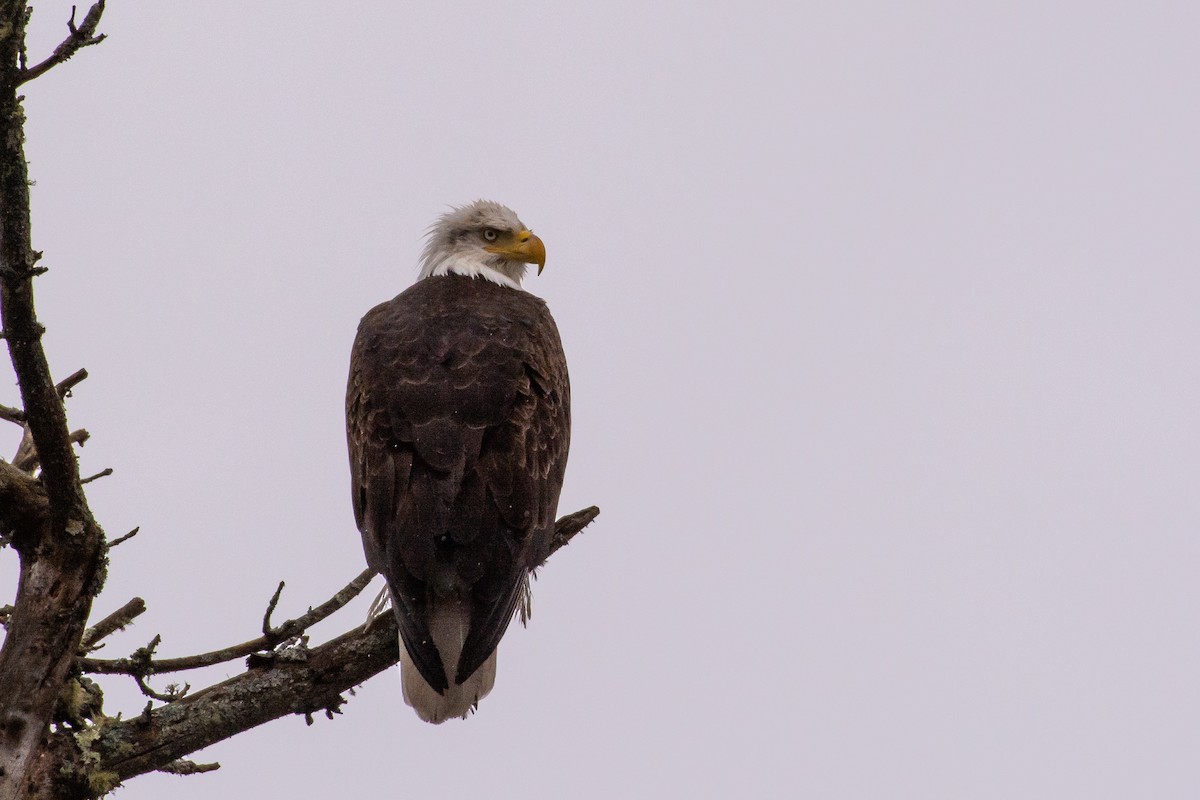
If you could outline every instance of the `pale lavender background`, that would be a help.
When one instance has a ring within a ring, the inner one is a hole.
[[[349,507],[341,406],[348,351],[358,317],[411,282],[424,228],[447,205],[486,196],[511,204],[548,242],[549,268],[528,286],[552,305],[572,364],[575,430],[563,512],[597,502],[604,514],[536,583],[533,625],[504,639],[497,688],[472,721],[431,728],[404,707],[394,672],[369,681],[334,722],[286,718],[198,755],[225,765],[213,776],[137,778],[120,797],[550,797],[1103,798],[1200,796],[1200,422],[1198,233],[1200,210],[1200,6],[1187,2],[640,3],[111,3],[103,28],[112,38],[26,89],[36,242],[52,271],[37,282],[47,347],[58,376],[85,365],[92,375],[68,405],[72,424],[90,429],[83,470],[117,469],[88,492],[109,535],[143,529],[117,551],[99,615],[140,594],[151,610],[105,652],[122,655],[161,631],[163,655],[181,655],[252,637],[276,580],[289,581],[280,611],[291,616],[328,596],[363,566]],[[34,58],[63,34],[68,4],[38,3]],[[142,703],[122,684],[109,684],[109,710],[136,714]],[[315,632],[323,641],[364,618],[362,601]],[[3,553],[0,587],[11,598],[14,558]],[[17,402],[7,379],[0,402]]]

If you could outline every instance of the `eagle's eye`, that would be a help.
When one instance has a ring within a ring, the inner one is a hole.
[[[496,241],[499,236],[499,232],[493,228],[485,228],[482,233],[484,240],[491,242]]]

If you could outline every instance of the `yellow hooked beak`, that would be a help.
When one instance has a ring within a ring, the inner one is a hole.
[[[510,240],[485,247],[486,251],[500,255],[508,259],[530,264],[537,264],[539,276],[543,271],[546,259],[546,253],[544,244],[540,238],[527,229],[524,229],[514,235]]]

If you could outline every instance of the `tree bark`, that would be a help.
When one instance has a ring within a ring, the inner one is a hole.
[[[32,280],[38,255],[31,247],[27,164],[23,152],[24,114],[17,88],[21,82],[26,2],[0,1],[0,308],[4,334],[18,381],[28,425],[41,462],[41,482],[50,505],[44,523],[17,529],[11,543],[21,557],[19,588],[0,659],[0,800],[16,798],[50,720],[59,692],[73,663],[94,595],[98,592],[104,576],[104,536],[92,517],[83,493],[61,398],[55,387],[41,343],[42,328],[35,315]]]

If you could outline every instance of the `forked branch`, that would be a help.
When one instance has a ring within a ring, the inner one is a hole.
[[[373,571],[365,570],[327,601],[297,618],[288,620],[274,628],[269,627],[269,612],[264,618],[264,627],[269,633],[251,640],[202,654],[176,658],[154,660],[143,655],[144,647],[130,657],[110,660],[85,658],[79,660],[82,671],[97,674],[123,674],[146,677],[150,675],[197,669],[230,661],[273,649],[279,644],[297,636],[344,606],[360,593],[374,575]],[[278,592],[272,599],[271,610],[278,601]]]
[[[76,7],[72,5],[72,12],[68,24],[69,34],[55,49],[49,57],[32,67],[25,68],[23,63],[18,73],[17,85],[33,80],[58,65],[67,61],[81,49],[88,46],[98,44],[107,37],[103,34],[95,34],[105,7],[104,0],[97,0],[87,12],[78,27],[75,23]]]

